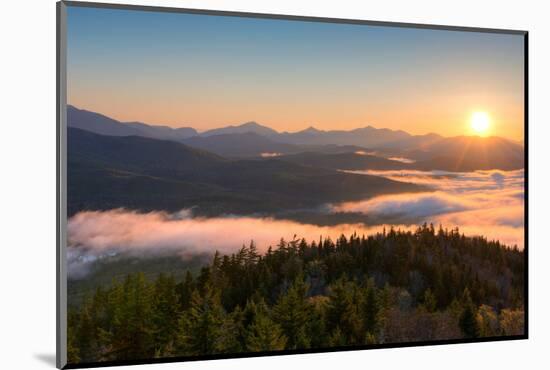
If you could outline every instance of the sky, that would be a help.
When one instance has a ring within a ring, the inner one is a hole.
[[[80,108],[98,112],[122,121],[138,121],[175,127],[191,126],[201,131],[252,120],[280,131],[298,131],[311,126],[324,130],[342,129],[347,130],[370,125],[421,134],[433,132],[446,136],[473,134],[469,120],[474,112],[486,112],[491,119],[487,134],[523,141],[524,83],[523,36],[518,35],[341,24],[268,19],[73,7],[68,6],[67,55],[68,103]]]

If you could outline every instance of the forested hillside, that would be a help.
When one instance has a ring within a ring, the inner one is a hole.
[[[165,273],[149,280],[141,273],[129,275],[124,279],[99,288],[79,306],[71,308],[68,319],[69,363],[141,359],[156,357],[270,351],[448,339],[519,335],[524,333],[524,252],[515,248],[508,248],[480,237],[466,237],[457,230],[449,231],[424,224],[415,232],[389,231],[366,237],[353,235],[336,240],[324,239],[310,243],[304,240],[282,241],[261,256],[253,243],[232,255],[215,255],[211,263],[195,274],[187,272],[183,281]]]
[[[209,216],[224,214],[248,214],[260,212],[273,212],[315,207],[330,202],[357,200],[384,194],[426,191],[424,186],[390,180],[383,177],[345,173],[331,169],[308,167],[275,159],[257,160],[228,160],[211,153],[190,147],[181,143],[136,136],[105,136],[74,128],[68,128],[68,150],[71,154],[68,159],[68,214],[71,216],[82,210],[100,210],[123,208],[151,211],[156,210],[176,211],[197,206],[197,212]]]

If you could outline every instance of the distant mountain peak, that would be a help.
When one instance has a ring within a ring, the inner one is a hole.
[[[383,128],[385,127],[378,128],[371,125],[367,125],[367,126],[353,130],[351,131],[362,131],[360,130],[369,131],[382,132],[399,134],[404,135],[411,136],[408,132],[401,130],[396,130],[388,128]]]
[[[260,135],[269,136],[277,135],[278,132],[269,127],[260,124],[254,121],[249,121],[239,125],[232,125],[224,127],[208,130],[202,133],[201,132],[201,136],[208,136],[224,134],[241,134],[247,132],[252,132]]]
[[[140,122],[122,122],[109,117],[102,114],[78,108],[69,104],[67,106],[67,120],[68,126],[78,128],[103,135],[120,136],[139,136],[171,140],[180,140],[187,137],[195,136],[197,133],[195,129],[188,127],[173,128],[168,126],[152,125]]]
[[[322,131],[318,129],[313,126],[309,126],[309,127],[303,130],[302,132],[307,133],[321,133]]]
[[[264,126],[255,121],[249,121],[237,126],[240,127],[267,127],[265,126]]]

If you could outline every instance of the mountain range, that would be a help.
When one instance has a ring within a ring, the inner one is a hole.
[[[139,122],[121,122],[101,114],[77,108],[69,105],[67,109],[68,126],[82,129],[103,135],[116,136],[135,136],[174,141],[227,158],[242,159],[246,158],[279,157],[284,161],[315,167],[350,170],[365,169],[407,169],[465,171],[494,169],[509,170],[524,168],[524,146],[500,137],[481,137],[469,136],[443,137],[436,134],[412,135],[400,130],[379,129],[369,126],[348,131],[340,130],[323,131],[312,127],[295,133],[280,132],[253,122],[219,128],[200,133],[192,127],[174,128],[147,124]],[[396,156],[405,159],[395,161]]]
[[[70,215],[83,210],[123,208],[145,210],[160,210],[175,211],[185,208],[197,207],[197,213],[204,215],[270,213],[315,207],[330,202],[361,199],[382,194],[423,191],[428,189],[417,185],[389,180],[381,177],[351,174],[332,169],[307,166],[272,158],[261,160],[250,159],[232,160],[173,141],[134,136],[113,136],[101,135],[77,128],[68,127],[68,211]]]
[[[178,140],[197,135],[197,131],[191,127],[173,128],[166,126],[145,124],[140,122],[121,122],[101,114],[77,108],[71,105],[67,105],[67,121],[69,127],[79,128],[99,134],[114,136],[130,136],[132,135],[171,140]]]
[[[348,131],[339,130],[323,131],[312,127],[294,133],[286,132],[280,133],[270,128],[254,122],[249,122],[239,125],[231,125],[226,127],[218,128],[199,133],[191,127],[173,128],[147,124],[139,122],[121,122],[101,114],[81,109],[68,104],[67,113],[69,126],[88,130],[99,134],[117,136],[123,136],[138,135],[148,137],[172,140],[180,140],[195,137],[209,137],[223,135],[255,134],[259,135],[273,142],[296,145],[320,146],[327,145],[348,145],[375,148],[410,148],[442,138],[435,134],[413,136],[401,130],[379,129],[369,126]]]
[[[392,157],[386,158],[382,156],[367,154],[361,151],[357,152],[326,153],[318,152],[305,152],[280,156],[280,159],[303,165],[325,168],[348,170],[418,170],[426,171],[439,170],[458,172],[466,172],[480,170],[515,170],[524,168],[524,160],[523,147],[501,138],[495,137],[486,138],[468,137],[457,137],[453,138],[445,138],[433,143],[424,145],[420,148],[402,151],[398,154],[402,157]]]

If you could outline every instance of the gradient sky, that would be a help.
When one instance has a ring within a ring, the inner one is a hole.
[[[123,121],[139,121],[176,127],[189,126],[202,130],[254,120],[280,131],[297,131],[312,125],[320,129],[351,129],[369,125],[403,130],[415,134],[434,132],[448,136],[470,134],[469,118],[473,111],[486,111],[493,121],[490,134],[523,140],[524,81],[523,36],[513,35],[276,20],[74,7],[68,6],[68,102],[78,107],[102,113]]]

